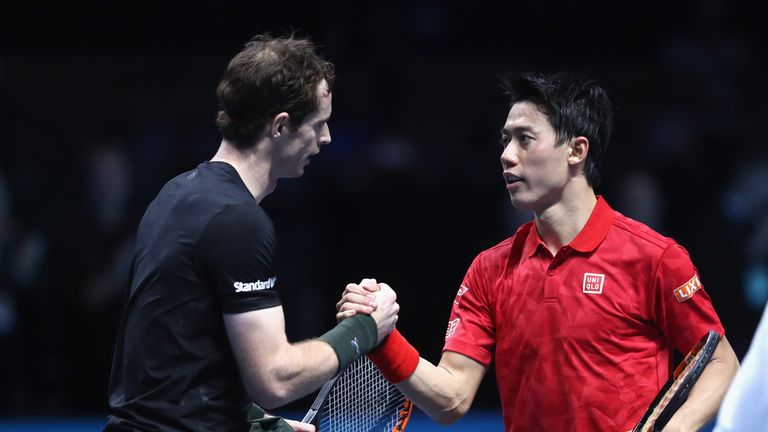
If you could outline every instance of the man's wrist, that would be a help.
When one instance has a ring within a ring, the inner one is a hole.
[[[368,358],[377,366],[387,380],[394,384],[404,381],[415,371],[418,365],[420,357],[417,350],[395,329],[384,340],[381,344],[368,354]]]
[[[361,355],[366,353],[373,348],[377,340],[378,332],[375,320],[370,315],[358,314],[353,317],[343,320],[335,327],[318,338],[324,341],[332,347],[338,359],[339,365],[337,372],[345,368]]]

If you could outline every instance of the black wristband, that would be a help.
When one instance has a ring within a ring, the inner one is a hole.
[[[375,321],[370,315],[358,314],[351,318],[345,319],[335,327],[318,338],[329,344],[334,350],[337,356],[339,363],[339,367],[338,372],[342,370],[360,356],[367,353],[375,346],[378,333],[377,327]]]
[[[252,403],[249,409],[248,413],[249,421],[253,421],[261,419],[265,416],[266,413],[263,408],[262,408],[254,403]]]

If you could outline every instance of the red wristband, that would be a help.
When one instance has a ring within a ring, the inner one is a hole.
[[[395,328],[387,337],[375,350],[366,355],[378,368],[386,379],[390,382],[394,384],[401,382],[408,378],[415,370],[419,362],[420,357],[418,352]]]

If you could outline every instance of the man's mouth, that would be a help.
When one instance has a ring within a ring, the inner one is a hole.
[[[523,181],[523,178],[513,174],[504,174],[503,176],[507,184],[513,184],[518,182]]]

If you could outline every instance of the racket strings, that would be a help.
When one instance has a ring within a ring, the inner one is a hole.
[[[399,420],[400,409],[406,398],[391,384],[387,382],[373,364],[364,357],[360,357],[339,379],[329,395],[327,401],[320,413],[319,431],[348,432],[375,432],[382,431],[391,432]]]

